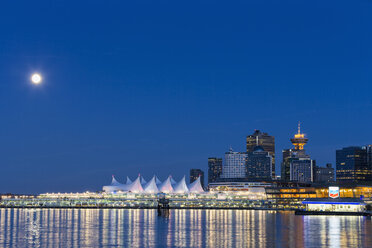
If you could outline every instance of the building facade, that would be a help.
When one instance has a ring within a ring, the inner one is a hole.
[[[327,164],[326,167],[322,167],[314,166],[314,182],[317,183],[331,183],[335,181],[335,172],[333,166],[332,168],[332,164]]]
[[[246,162],[247,154],[242,152],[235,152],[231,147],[229,151],[225,153],[225,162],[223,166],[222,171],[221,178],[245,178],[246,176]]]
[[[218,178],[220,178],[222,171],[222,158],[221,158],[211,157],[213,158],[208,158],[208,185],[211,183],[216,182]]]
[[[286,182],[291,181],[306,183],[313,182],[314,178],[313,174],[314,170],[315,161],[310,158],[310,156],[305,153],[304,146],[307,144],[308,140],[305,136],[305,134],[301,133],[300,124],[299,122],[298,129],[298,133],[294,135],[294,137],[290,139],[295,149],[287,149],[283,150],[283,159],[281,167],[281,175],[282,173],[281,179]]]
[[[272,176],[270,177],[274,178],[275,176],[275,137],[271,136],[267,133],[263,133],[259,130],[255,130],[253,134],[246,137],[246,152],[248,153],[253,152],[253,151],[256,146],[260,146],[267,152],[271,155],[272,159]]]
[[[197,180],[199,177],[200,175],[201,184],[204,189],[204,172],[200,169],[191,169],[190,172],[190,184]]]
[[[247,153],[247,157],[246,168],[247,172],[246,175],[248,179],[261,180],[272,180],[272,157],[269,152],[264,151],[264,149],[260,146],[256,146],[252,152]]]
[[[372,178],[372,144],[367,146],[360,147],[356,146],[343,148],[339,150],[336,150],[336,178],[337,182],[344,183],[353,183],[372,184]]]
[[[290,158],[292,157],[293,149],[285,149],[282,151],[283,157],[283,158],[281,166],[281,180],[286,181],[286,182],[290,181]]]
[[[313,170],[314,162],[308,157],[299,157],[293,156],[290,160],[290,181],[300,182],[302,183],[313,182]]]

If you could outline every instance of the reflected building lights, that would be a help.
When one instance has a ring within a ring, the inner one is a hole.
[[[296,216],[292,214],[271,211],[235,210],[171,210],[168,218],[158,217],[156,210],[130,209],[37,209],[0,209],[0,246],[9,247],[95,247],[100,246],[125,247],[250,247],[371,247],[372,239],[371,221],[363,217],[341,216]]]

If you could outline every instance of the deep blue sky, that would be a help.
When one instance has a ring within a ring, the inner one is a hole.
[[[110,1],[2,1],[0,10],[0,192],[28,193],[52,191],[69,191],[96,190],[109,183],[114,173],[121,182],[128,175],[133,178],[141,172],[147,179],[155,173],[163,180],[170,172],[177,180],[193,167],[207,170],[207,157],[224,155],[230,145],[238,151],[245,151],[245,136],[252,133],[254,129],[260,129],[275,136],[278,161],[281,161],[281,149],[292,147],[288,139],[296,132],[298,120],[303,123],[303,130],[309,136],[308,152],[321,165],[335,162],[335,150],[344,146],[372,143],[372,74],[372,1],[235,1]],[[34,70],[43,73],[44,83],[36,87],[28,81]]]

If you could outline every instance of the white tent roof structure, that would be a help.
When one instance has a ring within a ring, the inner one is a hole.
[[[170,175],[170,181],[172,185],[178,184],[177,183]]]
[[[117,186],[124,185],[120,183],[116,180],[114,175],[112,175],[112,179],[111,186]]]
[[[128,185],[126,185],[126,190],[130,192],[139,193],[144,191],[141,184],[140,180],[140,176],[138,176],[136,180],[132,183]]]
[[[147,182],[143,177],[142,175],[141,177],[141,184],[145,185],[146,183],[147,185]]]
[[[173,192],[173,188],[171,182],[171,176],[169,176],[163,183],[159,185],[159,191],[165,193],[171,193]]]
[[[160,181],[158,177],[155,174],[150,181],[146,182],[142,176],[138,175],[138,177],[133,182],[128,176],[125,184],[119,183],[113,175],[112,177],[112,181],[110,185],[103,186],[103,191],[110,193],[114,193],[120,191],[136,193],[149,193],[153,194],[161,192],[166,193],[186,194],[189,193],[201,193],[205,192],[201,184],[201,177],[198,177],[198,179],[189,185],[186,182],[186,175],[177,183],[172,178],[172,176],[170,176],[163,182]]]
[[[197,180],[196,180],[192,183],[189,185],[189,191],[192,193],[203,193],[204,191],[203,187],[202,187],[200,179],[201,179],[200,175]]]
[[[124,185],[120,183],[115,179],[114,175],[112,175],[112,180],[111,184],[107,186],[103,186],[103,190],[107,192],[114,192],[120,190],[124,190],[125,185]]]
[[[154,176],[144,187],[144,192],[149,193],[158,193],[159,191],[159,190],[156,184],[156,176]]]
[[[184,176],[179,183],[177,183],[174,187],[174,193],[188,193],[189,191],[189,190],[187,186],[185,176]]]
[[[162,183],[156,175],[154,175],[155,179],[157,185],[160,185]]]

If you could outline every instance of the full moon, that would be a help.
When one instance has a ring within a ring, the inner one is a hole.
[[[41,75],[37,73],[36,73],[31,76],[31,80],[33,84],[37,84],[41,83],[42,79]]]

